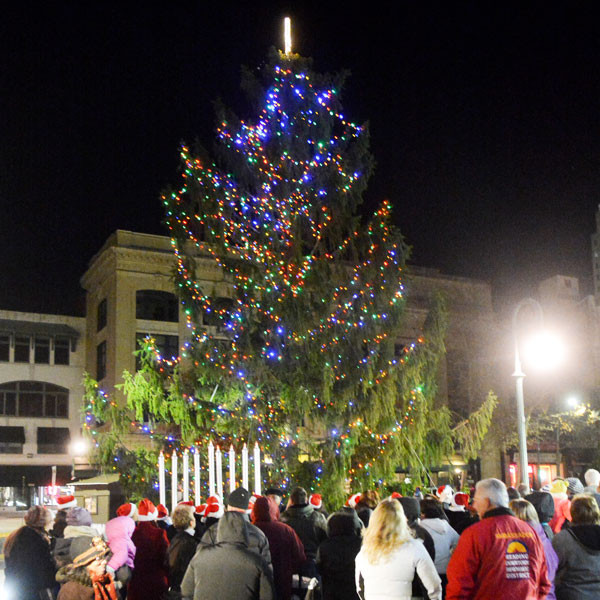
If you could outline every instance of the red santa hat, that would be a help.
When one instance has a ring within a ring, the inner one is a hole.
[[[200,504],[195,507],[194,512],[196,514],[201,516],[202,520],[204,519],[204,515],[207,507],[209,505],[205,504]]]
[[[131,503],[126,503],[120,506],[119,506],[116,512],[117,516],[122,517],[122,516],[129,517],[133,519],[135,515],[137,508],[135,504]]]
[[[390,495],[390,499],[397,499],[402,498],[402,496],[399,492],[395,491]]]
[[[158,514],[158,520],[162,520],[166,519],[169,515],[169,511],[167,507],[162,504],[158,504],[156,508],[157,508]]]
[[[64,509],[76,507],[77,503],[73,495],[67,495],[63,496],[57,497],[56,501],[60,509]]]
[[[218,496],[212,496],[207,499],[207,503],[206,508],[204,514],[205,519],[209,517],[219,519],[223,516],[224,512],[224,507],[223,503]]]
[[[466,494],[461,492],[457,492],[454,496],[448,510],[455,512],[464,512],[469,504],[469,496]]]
[[[178,507],[179,506],[183,505],[190,506],[193,508],[195,508],[195,506],[194,502],[190,501],[182,501],[178,503]]]
[[[436,495],[441,502],[445,502],[449,504],[451,503],[454,492],[451,486],[447,485],[443,485],[437,488]]]
[[[157,520],[158,516],[158,510],[154,504],[148,499],[144,498],[139,502],[138,507],[138,520],[142,522],[151,521]]]
[[[255,503],[258,498],[261,497],[259,494],[253,493],[250,497],[248,503],[247,513],[250,514]]]
[[[317,510],[321,508],[322,506],[322,498],[321,494],[311,494],[309,498],[309,504],[313,506]]]
[[[357,493],[352,495],[351,495],[346,502],[346,506],[348,506],[352,508],[355,508],[357,503],[360,501],[362,495],[361,493]]]

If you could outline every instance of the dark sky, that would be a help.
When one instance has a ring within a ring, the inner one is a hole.
[[[55,2],[42,9],[26,3],[3,10],[0,29],[0,309],[76,313],[83,309],[79,280],[89,260],[115,228],[162,234],[159,191],[177,178],[178,142],[198,138],[209,148],[213,142],[213,100],[219,97],[239,112],[247,111],[239,89],[240,65],[260,66],[272,44],[281,47],[282,17],[292,16],[296,51],[314,58],[317,70],[349,69],[352,74],[342,98],[346,115],[356,122],[371,121],[372,149],[378,165],[366,197],[367,206],[387,197],[395,203],[395,219],[413,249],[414,263],[439,268],[445,273],[491,280],[499,306],[528,294],[540,279],[558,273],[580,276],[585,292],[591,291],[590,236],[600,195],[600,24],[589,3],[497,3],[494,9],[465,2],[441,3],[361,3],[360,10],[343,9],[344,3],[238,3],[197,1],[184,3],[165,2],[162,8],[126,2],[78,3]]]

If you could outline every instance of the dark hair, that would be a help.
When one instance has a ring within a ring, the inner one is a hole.
[[[295,487],[291,493],[290,498],[292,505],[296,505],[307,504],[308,500],[307,492],[304,488],[300,487]]]
[[[420,505],[421,512],[426,519],[435,518],[445,518],[442,505],[436,498],[436,500],[428,498],[421,500]]]
[[[513,500],[520,499],[521,497],[520,493],[513,487],[508,487],[507,490],[509,500]]]

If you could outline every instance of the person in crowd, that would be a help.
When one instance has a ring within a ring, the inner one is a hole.
[[[539,521],[544,532],[549,540],[552,540],[554,533],[549,524],[553,517],[555,508],[553,498],[549,492],[535,491],[525,497],[525,500],[529,501],[533,506],[537,514]]]
[[[294,573],[301,573],[301,568],[306,559],[302,543],[294,530],[279,520],[279,508],[274,501],[266,497],[259,497],[254,502],[251,515],[251,522],[264,533],[268,541],[272,561],[275,589],[278,600],[291,600],[292,594],[292,580]]]
[[[474,506],[481,520],[466,529],[460,537],[458,544],[449,562],[447,571],[448,583],[446,591],[446,600],[488,600],[494,598],[545,598],[552,587],[547,577],[546,562],[542,543],[533,529],[526,523],[516,518],[508,507],[508,495],[504,483],[497,479],[485,479],[477,482],[474,500]]]
[[[162,529],[166,531],[172,524],[172,520],[169,515],[169,511],[167,507],[162,504],[158,504],[156,508],[158,512],[157,525]]]
[[[440,578],[430,557],[421,541],[413,538],[402,506],[397,500],[383,500],[374,511],[371,517],[369,527],[364,530],[363,545],[356,558],[355,579],[356,587],[360,597],[366,600],[381,600],[391,598],[402,600],[410,600],[412,593],[412,582],[416,572],[423,583],[431,600],[442,600],[442,591]]]
[[[322,514],[327,520],[329,514],[325,508],[323,502],[321,494],[315,494],[310,494],[309,500],[309,504],[316,510]]]
[[[565,480],[557,479],[550,485],[550,492],[553,498],[555,509],[554,515],[549,524],[554,533],[559,532],[565,525],[565,523],[571,521],[570,508],[570,501],[567,495],[568,484]]]
[[[361,533],[361,527],[357,528],[355,520],[356,516],[346,511],[339,511],[331,515],[327,520],[328,538],[321,542],[318,548],[316,562],[320,574],[322,578],[322,600],[358,600],[356,589],[354,582],[355,560],[356,556],[360,550],[362,542]]]
[[[315,510],[308,502],[308,496],[306,490],[300,486],[291,491],[289,506],[281,516],[281,521],[292,527],[302,542],[307,559],[314,565],[318,548],[321,542],[327,538],[327,524],[325,519],[321,513]],[[312,575],[309,564],[307,575]]]
[[[120,583],[120,589],[125,590],[132,576],[136,551],[136,547],[132,540],[132,536],[135,529],[135,523],[132,518],[125,516],[118,516],[106,522],[105,533],[106,539],[112,555],[108,561],[106,567],[106,571],[112,575],[115,581]]]
[[[198,541],[195,536],[196,521],[194,515],[194,509],[187,505],[179,505],[173,510],[172,523],[177,532],[173,538],[167,551],[168,574],[170,598],[181,595],[181,584],[187,568],[197,549]]]
[[[594,495],[599,493],[598,489],[600,485],[600,473],[597,469],[590,468],[585,472],[584,477],[586,483],[586,487],[584,489],[584,493],[586,493]]]
[[[547,577],[551,584],[551,589],[547,596],[547,600],[556,600],[554,588],[554,583],[555,575],[558,564],[558,558],[553,548],[551,539],[548,538],[539,521],[538,515],[533,505],[525,499],[517,499],[510,501],[509,506],[517,518],[528,523],[537,533],[542,543],[546,560],[547,572]]]
[[[513,487],[508,487],[507,490],[508,496],[510,501],[521,498],[521,494],[518,491],[518,490]]]
[[[64,530],[67,525],[66,515],[67,517],[67,509],[59,509],[56,513],[54,519],[53,526],[49,533],[50,533],[53,548],[55,543],[56,539],[64,537]]]
[[[423,543],[432,561],[435,561],[435,547],[433,539],[428,531],[420,525],[420,517],[421,515],[420,502],[417,498],[404,497],[400,496],[395,499],[402,505],[409,526],[415,538],[420,539]],[[417,573],[413,581],[413,598],[427,598],[427,592]]]
[[[136,548],[133,574],[129,584],[127,596],[128,600],[161,600],[168,588],[168,578],[166,558],[169,542],[165,531],[157,525],[158,511],[153,503],[149,499],[143,498],[138,505],[138,524],[132,535],[132,540]]]
[[[531,491],[528,484],[524,483],[519,483],[517,486],[517,491],[521,497],[524,497],[530,493]]]
[[[442,505],[443,509],[446,510],[448,509],[451,503],[454,493],[453,488],[449,485],[443,485],[438,487],[435,495],[436,497]]]
[[[252,531],[257,529],[264,538],[262,531],[250,524],[246,514],[249,498],[249,492],[243,488],[237,488],[228,497],[228,509],[220,520],[207,531],[188,567],[181,585],[181,594],[184,599],[203,600],[212,600],[217,598],[221,600],[274,600],[275,594],[272,577],[272,568],[257,549],[250,546],[253,535]],[[209,543],[203,539],[210,537]]]
[[[47,531],[53,521],[53,516],[50,510],[42,506],[33,506],[27,512],[24,519],[25,525],[12,533],[6,538],[3,549],[5,565],[5,591],[6,597],[21,600],[37,600],[53,597],[49,593],[56,587],[55,579],[56,565],[50,550],[50,541]]]
[[[424,499],[421,503],[421,526],[428,531],[434,541],[435,551],[435,558],[434,563],[437,571],[441,579],[444,590],[447,582],[446,575],[447,566],[453,551],[458,542],[459,536],[444,517],[444,512],[441,503],[435,500],[429,499]]]
[[[456,492],[448,509],[445,513],[452,528],[460,535],[468,527],[477,521],[477,517],[474,517],[468,509],[469,505],[469,497],[466,493]]]
[[[265,492],[265,496],[272,499],[278,507],[281,513],[284,509],[283,500],[285,493],[281,488],[275,487],[270,487]]]
[[[249,518],[247,511],[250,497],[250,493],[244,487],[239,487],[229,494],[227,501],[227,510],[223,516],[219,518],[217,522],[208,528],[202,538],[201,545],[213,545],[217,544],[218,532],[218,525],[229,512],[235,512],[240,513],[247,523],[245,530],[249,538],[247,548],[260,556],[272,571],[272,561],[268,541],[264,533],[257,527],[251,524]]]
[[[371,514],[378,504],[380,500],[379,493],[375,490],[366,490],[361,495],[360,499],[356,504],[355,510],[366,528],[368,527]]]
[[[84,508],[77,506],[68,509],[66,519],[67,525],[64,530],[62,538],[57,539],[53,553],[59,568],[72,562],[77,556],[86,551],[92,544],[92,539],[98,535],[97,530],[92,527],[92,518],[90,512]]]
[[[600,510],[594,497],[587,494],[575,495],[571,503],[572,527],[555,534],[552,543],[558,557],[558,566],[555,579],[556,599],[561,600],[590,600],[600,598]]]
[[[575,495],[584,493],[584,487],[582,483],[579,478],[574,477],[570,477],[566,479],[568,487],[567,488],[567,497],[571,500]]]

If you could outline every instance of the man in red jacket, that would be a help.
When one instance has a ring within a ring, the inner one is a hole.
[[[446,600],[488,600],[496,597],[505,600],[536,600],[545,598],[551,588],[547,575],[547,569],[543,547],[534,530],[526,523],[516,518],[508,508],[508,496],[505,484],[496,479],[486,479],[477,483],[474,501],[474,506],[482,521],[467,528],[461,536],[447,568],[448,585],[446,591]]]

